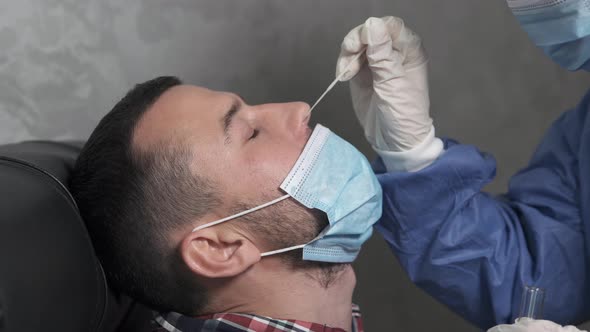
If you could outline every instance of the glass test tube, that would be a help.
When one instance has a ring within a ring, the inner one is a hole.
[[[543,313],[543,309],[545,293],[544,289],[537,287],[527,285],[524,289],[522,297],[519,318],[523,318],[524,317],[534,319],[542,319]]]

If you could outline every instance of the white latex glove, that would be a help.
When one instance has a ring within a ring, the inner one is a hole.
[[[419,36],[406,27],[401,19],[389,16],[382,18],[370,18],[363,24],[351,30],[343,40],[336,70],[336,76],[343,74],[341,81],[350,80],[350,89],[354,110],[364,130],[366,138],[383,159],[389,171],[400,170],[417,170],[428,165],[442,153],[443,143],[435,137],[429,110],[427,59]],[[356,60],[353,58],[361,52],[366,52]]]
[[[515,324],[509,325],[505,324],[496,326],[488,330],[488,332],[588,332],[577,329],[575,326],[567,326],[563,327],[553,322],[545,320],[535,320],[528,318],[518,318]]]

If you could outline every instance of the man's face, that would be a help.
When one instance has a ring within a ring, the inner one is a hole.
[[[135,132],[134,139],[135,146],[148,149],[158,143],[183,142],[190,145],[195,154],[191,166],[192,172],[212,181],[222,201],[222,205],[199,223],[203,223],[225,217],[235,212],[235,206],[245,204],[253,207],[283,195],[279,186],[301,153],[311,133],[308,123],[309,117],[309,105],[301,102],[266,104],[252,106],[247,104],[238,96],[232,93],[212,91],[201,87],[184,85],[175,87],[163,94],[142,119]],[[311,216],[309,211],[303,212]]]

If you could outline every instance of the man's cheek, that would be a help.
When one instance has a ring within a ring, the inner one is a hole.
[[[256,161],[251,164],[251,171],[248,173],[255,179],[258,184],[274,188],[278,188],[282,182],[286,177],[292,166],[290,162],[280,158],[280,155],[275,158],[269,159],[261,159]]]

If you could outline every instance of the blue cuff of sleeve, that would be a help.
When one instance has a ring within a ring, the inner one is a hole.
[[[435,130],[433,125],[428,135],[419,145],[410,150],[398,152],[383,150],[373,146],[373,148],[380,156],[388,172],[397,172],[401,171],[412,172],[418,171],[432,164],[444,151],[444,144],[439,138],[435,137]]]

